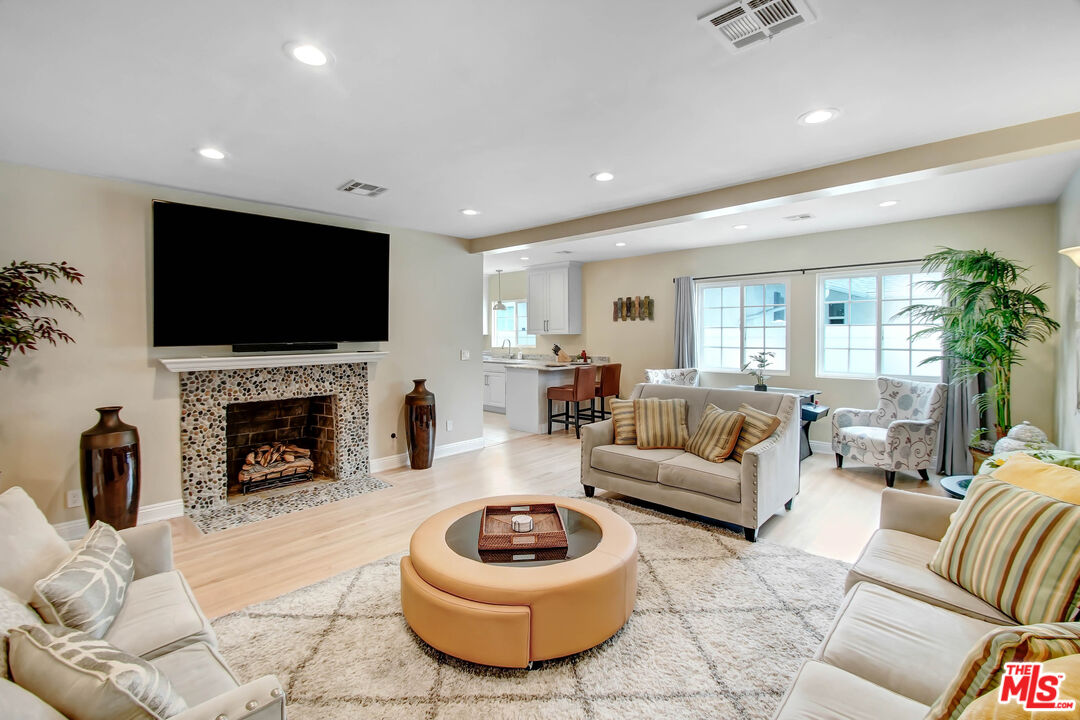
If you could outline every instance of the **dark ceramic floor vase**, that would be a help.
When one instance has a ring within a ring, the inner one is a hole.
[[[119,417],[120,406],[96,408],[100,416],[96,425],[82,433],[80,443],[81,478],[85,512],[90,526],[100,520],[118,529],[133,527],[137,522],[141,481],[139,439],[137,428],[122,421]]]
[[[433,462],[435,445],[436,421],[435,395],[425,387],[426,379],[414,379],[414,389],[405,395],[407,416],[406,429],[411,468],[416,469],[430,468]]]

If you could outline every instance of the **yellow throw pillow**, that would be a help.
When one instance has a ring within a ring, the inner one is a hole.
[[[684,449],[689,439],[687,419],[687,404],[685,399],[638,398],[634,400],[634,411],[637,434],[637,448],[642,449],[657,449],[661,448]]]
[[[637,445],[637,434],[634,413],[634,400],[628,400],[611,399],[610,404],[614,429],[614,445]]]
[[[714,463],[722,462],[733,452],[746,416],[738,411],[724,411],[711,404],[707,406],[697,430],[686,446],[686,451]]]
[[[1080,504],[1080,471],[1074,469],[1045,462],[1024,453],[1018,453],[1009,457],[1004,463],[989,474],[996,479],[1055,499],[1073,504]]]
[[[738,407],[738,412],[742,413],[745,417],[736,446],[730,458],[741,463],[743,458],[743,452],[767,438],[777,429],[781,421],[779,417],[763,412],[744,403]]]
[[[1065,675],[1058,688],[1058,700],[1065,701],[1074,700],[1078,710],[1073,713],[1063,712],[1028,712],[1015,700],[1005,704],[999,703],[999,688],[995,687],[975,699],[960,716],[959,720],[1032,720],[1032,718],[1043,718],[1047,720],[1063,720],[1070,717],[1076,717],[1076,712],[1080,711],[1080,653],[1057,658],[1042,663],[1042,674],[1055,673]]]

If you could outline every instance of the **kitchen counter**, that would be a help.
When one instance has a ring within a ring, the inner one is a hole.
[[[570,369],[581,366],[583,363],[558,363],[524,359],[516,359],[501,357],[483,357],[483,363],[492,363],[502,365],[508,368],[513,367],[531,369],[543,372],[557,372]],[[600,363],[588,363],[597,367]]]

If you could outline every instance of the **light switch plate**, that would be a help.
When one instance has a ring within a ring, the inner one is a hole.
[[[469,350],[462,349],[460,352],[460,359],[464,361],[470,359],[471,355]]]
[[[453,420],[447,419],[446,422],[446,430],[448,431],[452,431],[453,429]]]
[[[82,498],[81,491],[75,490],[67,491],[66,496],[66,508],[76,508],[82,506]]]

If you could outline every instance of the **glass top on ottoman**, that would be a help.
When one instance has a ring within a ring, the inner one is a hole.
[[[593,519],[572,509],[558,507],[567,536],[568,547],[555,549],[522,549],[499,551],[478,551],[478,543],[482,510],[470,513],[452,523],[447,530],[445,538],[447,544],[454,552],[463,557],[490,565],[521,567],[534,567],[556,564],[578,558],[595,549],[602,537],[601,529]]]

